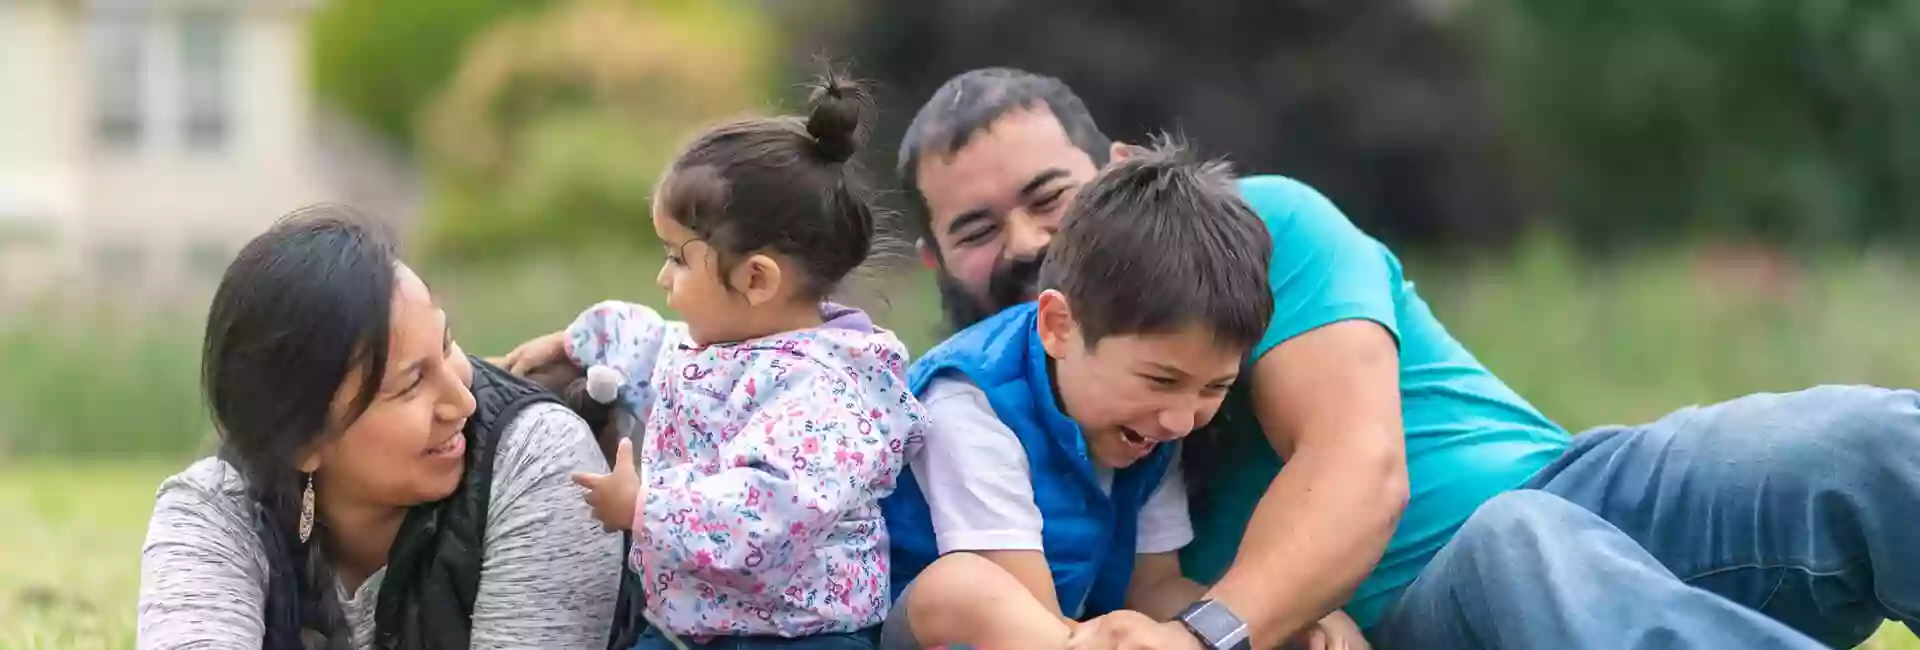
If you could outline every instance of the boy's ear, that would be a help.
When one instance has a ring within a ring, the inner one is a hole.
[[[1042,292],[1037,299],[1037,326],[1043,347],[1051,358],[1061,359],[1075,346],[1079,345],[1081,340],[1078,324],[1064,295],[1057,290],[1049,289]]]
[[[765,254],[755,254],[740,262],[732,272],[731,285],[744,296],[750,306],[759,306],[774,300],[780,293],[784,277],[779,264],[771,257]]]

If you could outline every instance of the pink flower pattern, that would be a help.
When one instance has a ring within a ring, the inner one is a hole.
[[[861,630],[882,623],[890,606],[886,531],[878,500],[891,493],[909,450],[923,439],[928,416],[905,385],[906,349],[892,333],[869,325],[863,314],[843,308],[827,325],[732,344],[689,346],[683,324],[667,322],[645,306],[608,301],[588,309],[568,328],[567,352],[582,368],[608,364],[628,378],[619,401],[646,422],[645,440],[635,442],[643,488],[635,519],[635,542],[630,564],[645,580],[648,611],[673,634],[694,637],[761,635],[796,637]]]

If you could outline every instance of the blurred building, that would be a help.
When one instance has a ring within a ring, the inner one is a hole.
[[[350,200],[339,173],[328,174],[327,167],[355,167],[321,145],[344,137],[323,137],[306,80],[306,18],[315,4],[312,0],[0,0],[0,147],[0,313],[26,295],[88,293],[160,303],[178,300],[213,282],[239,246],[289,209],[322,200]]]

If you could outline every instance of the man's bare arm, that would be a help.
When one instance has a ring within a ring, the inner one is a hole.
[[[1379,324],[1364,320],[1347,320],[1320,327],[1278,345],[1255,363],[1250,380],[1256,415],[1266,436],[1286,462],[1255,510],[1232,567],[1207,595],[1224,603],[1250,625],[1254,648],[1272,648],[1341,605],[1380,559],[1409,497],[1398,378],[1398,351],[1393,337]]]
[[[1202,596],[1207,591],[1205,587],[1187,578],[1182,574],[1177,551],[1164,553],[1143,554],[1136,556],[1135,567],[1126,598],[1126,607],[1146,615],[1156,621],[1169,621],[1175,618],[1182,609]]]

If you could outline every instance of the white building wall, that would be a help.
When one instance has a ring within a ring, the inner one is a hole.
[[[70,9],[54,1],[0,0],[0,163],[0,316],[7,314],[6,306],[50,289],[64,266],[71,266],[75,258],[59,244],[75,240],[79,234],[79,216],[84,204],[84,145],[78,119],[79,53],[71,45],[77,37]]]
[[[53,289],[165,303],[196,293],[191,285],[206,285],[236,249],[279,216],[299,206],[334,198],[319,174],[313,133],[312,100],[306,74],[306,3],[281,0],[0,0],[0,88],[9,89],[0,103],[0,316],[6,303]],[[226,135],[217,147],[193,146],[187,135],[184,11],[212,7],[228,15],[223,47]],[[129,144],[115,144],[97,131],[97,31],[91,21],[106,13],[132,19],[118,37],[137,40],[140,52],[139,136]],[[39,232],[25,243],[7,244],[9,228]]]
[[[71,215],[78,210],[80,146],[75,120],[75,54],[69,46],[74,36],[71,22],[53,2],[0,2],[0,90],[7,98],[0,103],[0,157],[0,220],[31,220],[45,224]]]

